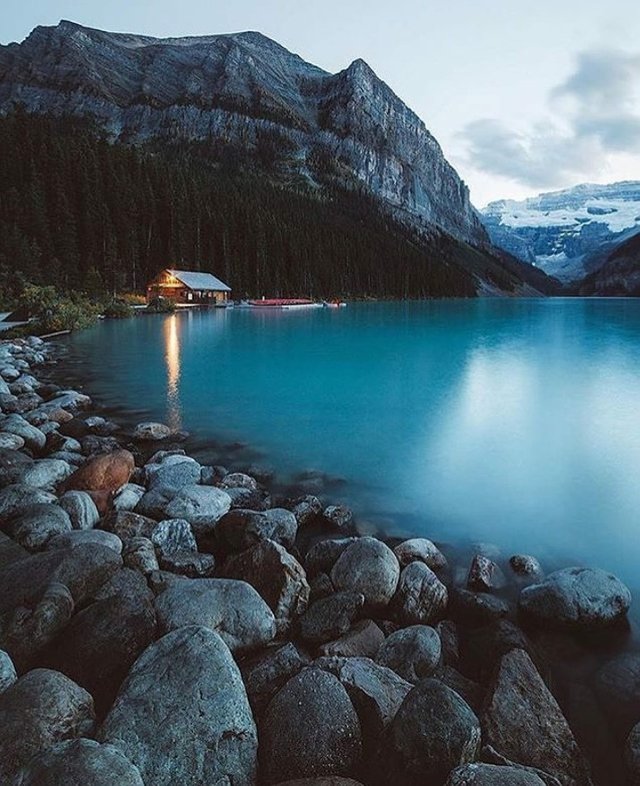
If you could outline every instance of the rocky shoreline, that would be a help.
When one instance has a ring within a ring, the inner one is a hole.
[[[507,558],[481,547],[469,562],[450,556],[424,537],[392,542],[358,533],[350,509],[314,495],[288,496],[273,489],[268,472],[203,465],[185,453],[183,436],[158,423],[142,423],[129,433],[96,412],[88,396],[44,380],[56,349],[33,337],[0,344],[0,783],[24,786],[74,784],[157,786],[184,784],[364,786],[523,786],[640,783],[640,654],[626,649],[631,592],[615,577],[595,568],[566,568],[547,575],[534,556],[516,555]]]

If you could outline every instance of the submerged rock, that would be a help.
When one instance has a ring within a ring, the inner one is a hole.
[[[112,743],[138,768],[145,784],[164,786],[232,783],[236,786],[255,786],[257,763],[257,733],[241,676],[228,648],[216,633],[206,627],[190,626],[169,633],[146,649],[133,666],[98,734],[98,740]]]
[[[133,433],[133,437],[135,440],[146,441],[160,441],[166,439],[171,436],[171,429],[167,426],[161,423],[147,421],[138,424],[135,428]]]

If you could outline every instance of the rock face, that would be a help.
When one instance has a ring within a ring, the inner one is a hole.
[[[513,762],[542,770],[554,776],[565,786],[574,786],[589,783],[588,768],[569,727],[557,703],[540,676],[528,655],[522,650],[515,649],[504,655],[489,694],[482,719],[483,737],[484,744],[489,745],[502,756]]]
[[[0,782],[8,783],[33,756],[58,742],[74,737],[91,734],[94,724],[93,702],[90,695],[62,674],[44,669],[36,669],[26,674],[0,695],[0,727],[2,731],[0,738]]]
[[[265,783],[274,784],[294,778],[328,776],[346,776],[352,774],[361,756],[361,732],[358,717],[346,691],[337,678],[319,669],[306,668],[287,682],[271,701],[259,726],[260,736],[260,756]]]
[[[171,632],[150,646],[135,663],[98,735],[99,740],[113,744],[137,767],[144,782],[156,786],[172,786],[177,783],[189,786],[206,783],[232,783],[238,786],[256,786],[257,734],[241,676],[226,645],[217,634],[206,628],[194,626]]]
[[[273,128],[292,148],[291,159],[304,177],[321,180],[327,173],[318,159],[341,162],[347,178],[389,207],[421,226],[438,226],[455,236],[474,243],[486,243],[487,236],[469,200],[468,189],[445,159],[440,147],[421,121],[361,59],[334,76],[308,63],[262,35],[252,32],[185,39],[160,39],[92,30],[66,21],[55,27],[37,27],[23,43],[0,47],[0,113],[18,101],[29,111],[93,115],[112,138],[140,142],[168,133],[190,140],[241,139],[255,145],[261,132]],[[165,434],[156,424],[141,424],[137,436]]]
[[[461,697],[451,689],[434,679],[425,679],[412,689],[403,702],[389,728],[381,750],[379,770],[387,776],[388,782],[402,786],[418,786],[425,783],[442,784],[451,770],[458,766],[475,761],[479,747],[481,734],[478,719]]]
[[[200,625],[217,632],[232,651],[241,652],[266,644],[274,637],[276,629],[274,615],[255,589],[245,582],[228,579],[200,579],[192,581],[179,581],[170,586],[155,599],[159,627],[164,632],[187,626]]]
[[[15,786],[53,786],[83,784],[94,786],[144,786],[140,773],[117,748],[109,744],[100,744],[90,739],[79,738],[56,744],[33,758],[21,772],[16,781]]]
[[[599,569],[581,568],[567,568],[551,574],[542,582],[528,587],[522,590],[519,603],[522,610],[540,623],[557,626],[562,625],[575,628],[587,628],[607,626],[623,617],[631,606],[631,594],[627,587],[613,575]]]
[[[331,579],[337,590],[350,590],[362,593],[366,604],[373,607],[386,606],[394,595],[400,574],[399,564],[395,555],[383,542],[371,537],[363,537],[358,539],[342,553],[332,568]]]

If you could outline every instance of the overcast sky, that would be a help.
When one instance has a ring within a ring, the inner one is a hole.
[[[103,29],[167,36],[259,30],[310,61],[334,73],[361,56],[425,122],[470,188],[473,202],[480,207],[492,199],[523,196],[585,182],[608,182],[624,179],[640,179],[640,2],[636,0],[561,0],[394,0],[325,0],[316,3],[303,0],[111,0],[29,0],[6,2],[0,18],[0,41],[21,41],[34,26],[54,24],[63,18]]]

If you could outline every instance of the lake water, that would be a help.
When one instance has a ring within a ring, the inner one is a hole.
[[[640,301],[630,300],[539,299],[350,304],[347,308],[268,313],[238,309],[202,311],[107,322],[73,336],[69,343],[69,375],[84,379],[98,403],[133,411],[137,418],[161,419],[191,432],[200,446],[238,441],[249,443],[281,474],[314,468],[345,480],[332,495],[352,505],[363,518],[393,534],[421,534],[444,542],[492,541],[507,550],[527,551],[554,562],[581,562],[611,569],[634,585],[640,554]]]

